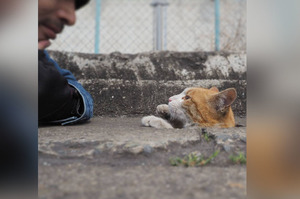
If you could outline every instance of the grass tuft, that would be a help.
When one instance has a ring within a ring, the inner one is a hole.
[[[218,150],[217,150],[208,158],[207,159],[202,156],[199,156],[194,153],[191,153],[183,158],[176,157],[174,158],[170,158],[170,164],[173,166],[179,166],[181,165],[187,167],[195,167],[207,165],[209,163],[218,155],[220,151]]]
[[[211,140],[208,134],[206,132],[205,134],[203,134],[204,138],[207,142],[211,142],[209,141]]]
[[[201,131],[202,131],[201,134],[202,134],[201,137],[203,137],[205,141],[210,142],[213,138],[213,136],[209,135],[206,128],[202,128]]]
[[[233,163],[238,164],[246,164],[247,160],[245,156],[241,151],[239,154],[234,156],[235,155],[231,155],[229,158]]]

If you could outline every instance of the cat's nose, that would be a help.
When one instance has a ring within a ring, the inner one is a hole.
[[[170,97],[169,100],[170,103],[172,101]]]

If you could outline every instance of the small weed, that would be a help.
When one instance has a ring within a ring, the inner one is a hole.
[[[202,128],[202,137],[208,142],[210,142],[212,138],[208,133],[206,128]]]
[[[198,156],[194,153],[191,153],[183,158],[176,157],[174,158],[170,158],[170,164],[173,166],[178,166],[182,165],[186,167],[191,167],[202,166],[206,165],[212,161],[219,153],[220,151],[218,150],[214,152],[210,157],[206,159],[202,156]]]
[[[206,132],[204,135],[203,133],[204,139],[208,142],[210,142],[211,139],[210,138]]]
[[[234,156],[235,155],[231,155],[229,158],[233,163],[238,164],[246,164],[246,160],[247,161],[245,156],[241,151],[239,154]]]

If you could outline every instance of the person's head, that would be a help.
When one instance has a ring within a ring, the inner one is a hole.
[[[70,26],[75,24],[76,18],[75,11],[87,3],[90,0],[39,0],[38,11],[38,45],[39,49],[45,49],[51,44],[49,40],[51,39],[55,39],[57,34],[59,34],[63,29],[66,24]]]

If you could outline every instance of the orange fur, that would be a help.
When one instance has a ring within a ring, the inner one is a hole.
[[[236,92],[234,88],[227,89],[221,92],[220,93],[216,87],[212,87],[211,89],[197,88],[192,88],[188,90],[185,97],[183,97],[184,102],[182,106],[186,111],[186,112],[193,121],[194,122],[199,124],[199,126],[208,127],[216,126],[223,128],[235,127],[235,122],[234,115],[230,105],[233,103],[236,98]]]

